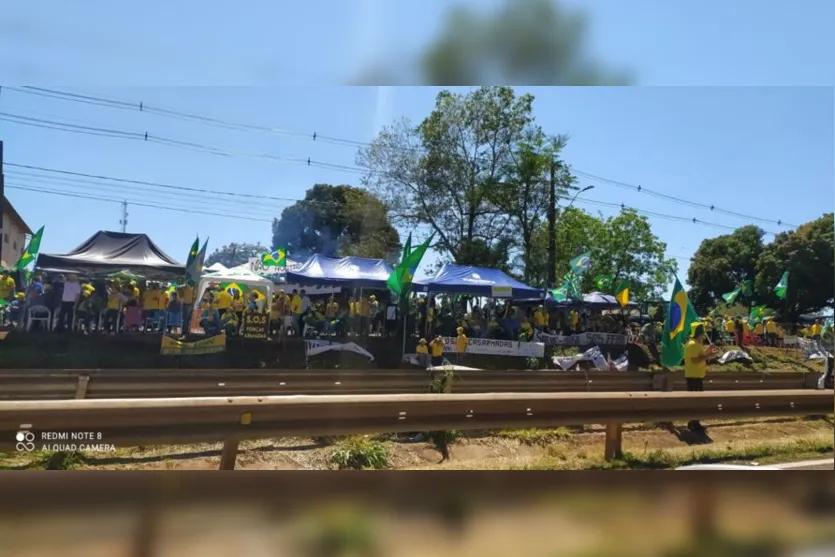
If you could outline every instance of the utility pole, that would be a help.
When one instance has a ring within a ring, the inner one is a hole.
[[[122,201],[122,217],[119,222],[121,226],[121,232],[124,233],[126,232],[127,219],[128,215],[127,209],[128,205],[127,201]]]
[[[548,227],[548,244],[547,263],[548,267],[547,274],[547,280],[548,288],[556,288],[556,181],[557,161],[551,160],[549,191],[549,199],[547,215]]]
[[[4,230],[4,215],[6,202],[5,199],[5,189],[3,167],[3,141],[0,139],[0,261],[2,261],[2,249],[4,242],[4,238],[5,234]]]

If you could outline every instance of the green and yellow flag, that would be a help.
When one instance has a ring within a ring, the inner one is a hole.
[[[44,228],[43,225],[32,237],[29,242],[20,258],[14,267],[14,270],[18,271],[24,269],[27,265],[35,260],[38,254]]]
[[[775,286],[774,291],[777,297],[781,299],[785,299],[787,291],[789,271],[785,271],[777,285]]]
[[[591,253],[592,252],[588,251],[572,259],[569,263],[571,271],[579,275],[581,275],[590,267],[591,263]]]
[[[610,274],[605,275],[600,275],[595,278],[595,283],[600,292],[607,293],[612,286],[612,283],[614,279],[614,276]]]
[[[626,307],[629,302],[629,285],[627,281],[621,280],[615,290],[616,294],[615,295],[616,299],[622,308]]]
[[[186,264],[186,268],[191,267],[194,260],[197,256],[199,252],[200,248],[199,236],[197,236],[190,249],[188,255]]]
[[[753,280],[744,280],[740,283],[739,288],[742,295],[746,297],[751,297],[754,293],[754,284]]]
[[[741,288],[737,287],[736,289],[731,292],[726,293],[721,296],[727,305],[732,305],[737,298],[741,292]]]
[[[684,345],[689,337],[691,323],[698,321],[698,316],[690,303],[687,295],[678,279],[676,279],[670,302],[670,306],[662,335],[661,363],[665,366],[669,367],[681,365],[684,356]]]
[[[409,292],[414,275],[425,253],[434,237],[434,232],[426,241],[409,253],[395,268],[390,275],[387,281],[387,286],[391,291],[400,296]],[[410,244],[410,240],[406,243]]]
[[[285,247],[278,246],[274,251],[267,253],[261,255],[261,261],[264,267],[286,267],[286,255],[287,251]]]

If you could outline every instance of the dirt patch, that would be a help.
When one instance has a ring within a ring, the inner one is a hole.
[[[499,432],[465,432],[450,447],[451,459],[442,463],[440,452],[429,442],[421,440],[415,441],[405,436],[383,435],[373,436],[387,445],[389,469],[509,469],[529,466],[546,459],[564,463],[567,468],[595,467],[602,457],[605,434],[601,424],[570,429],[505,431]],[[725,451],[730,453],[762,444],[784,444],[798,440],[796,453],[809,446],[820,452],[821,443],[832,446],[833,424],[831,419],[766,419],[748,420],[713,420],[704,422],[708,429],[708,440],[694,438],[680,426],[673,429],[664,424],[633,424],[624,428],[623,449],[639,458],[657,451],[678,451],[682,454],[700,450]],[[118,454],[86,454],[77,469],[216,470],[220,462],[221,444],[164,447],[140,447],[120,450]],[[241,442],[236,469],[249,470],[320,470],[335,468],[328,460],[335,447],[305,438],[279,439]],[[26,457],[14,456],[0,459],[1,466],[23,469],[32,467]]]

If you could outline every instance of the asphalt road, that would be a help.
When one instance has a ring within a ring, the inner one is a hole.
[[[803,461],[801,462],[789,463],[774,465],[778,468],[785,470],[835,470],[835,460],[831,459],[824,459],[822,460]]]

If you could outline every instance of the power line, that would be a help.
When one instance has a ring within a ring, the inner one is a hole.
[[[52,89],[27,86],[22,88],[6,87],[14,91],[67,101],[84,103],[126,110],[145,112],[179,119],[199,122],[231,129],[266,132],[310,139],[357,148],[371,145],[371,142],[362,141],[312,133],[305,133],[266,126],[242,123],[157,107],[140,102],[136,103],[98,96],[84,95]],[[592,174],[572,167],[572,171],[595,180],[669,201],[744,219],[794,228],[798,226],[780,220],[768,219],[720,208],[715,205],[692,201],[637,185],[630,184]],[[362,169],[354,169],[362,173]]]
[[[272,222],[272,219],[260,219],[250,216],[209,212],[204,211],[150,204],[130,201],[130,204],[154,209],[158,209],[191,214],[197,214],[238,219],[251,221]],[[85,199],[112,203],[121,204],[123,200],[102,197],[92,196],[62,191],[48,190],[40,188],[33,188],[16,185],[6,185],[7,188],[44,194],[56,195],[74,198]]]

